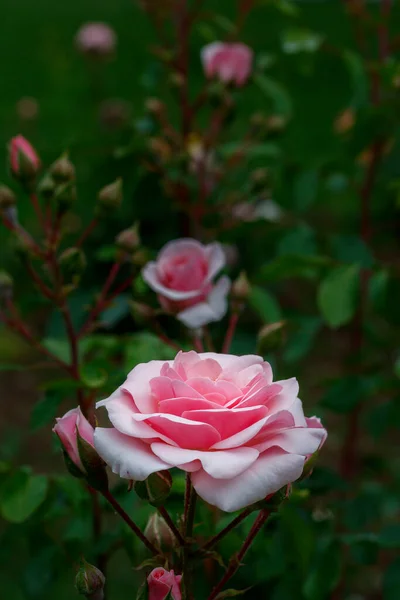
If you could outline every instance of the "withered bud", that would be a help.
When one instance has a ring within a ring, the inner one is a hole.
[[[57,183],[63,183],[73,181],[75,180],[75,168],[69,159],[67,153],[65,153],[53,163],[50,168],[49,171],[51,175]]]
[[[154,309],[146,304],[135,301],[131,301],[130,304],[132,318],[139,324],[144,324],[148,322],[153,320],[156,314]]]
[[[56,188],[56,184],[53,178],[50,174],[46,173],[39,183],[38,186],[38,191],[44,198],[49,199],[53,197]]]
[[[262,355],[266,354],[272,351],[281,346],[284,340],[284,336],[286,325],[286,321],[279,321],[279,322],[268,324],[263,327],[259,332],[258,336],[257,345],[258,353]]]
[[[0,272],[0,301],[8,300],[12,300],[13,290],[14,285],[12,277],[6,271],[2,270]]]
[[[250,294],[251,287],[245,272],[243,270],[238,277],[233,283],[232,288],[232,299],[237,300],[241,302],[246,302]]]
[[[154,97],[153,97],[146,99],[145,106],[146,110],[150,113],[157,115],[164,113],[166,108],[164,103],[159,99]]]
[[[130,253],[137,249],[140,245],[141,241],[138,229],[139,229],[138,222],[131,227],[123,231],[118,234],[115,241],[117,246],[124,251]]]
[[[16,197],[12,190],[6,186],[4,185],[0,185],[0,210],[3,211],[7,211],[10,207],[14,207],[16,204]]]
[[[98,201],[99,207],[104,210],[102,211],[107,214],[110,210],[114,210],[119,208],[122,202],[123,196],[123,186],[121,178],[117,178],[115,181],[102,188],[99,192],[98,197]]]

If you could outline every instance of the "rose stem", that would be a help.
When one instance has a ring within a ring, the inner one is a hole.
[[[242,546],[237,555],[232,557],[232,558],[225,574],[214,588],[207,600],[213,600],[217,597],[231,577],[234,575],[240,566],[242,560],[259,532],[268,518],[270,513],[263,508],[258,515],[249,533],[244,541]]]
[[[120,505],[117,501],[112,495],[109,491],[101,493],[104,497],[111,505],[114,509],[122,518],[130,528],[152,554],[156,556],[159,554],[159,550],[153,545],[129,516]]]
[[[75,245],[76,247],[80,248],[92,232],[96,227],[98,223],[98,219],[94,217],[82,233],[77,242]]]
[[[113,265],[104,284],[103,288],[100,293],[99,297],[95,305],[90,312],[88,317],[86,321],[78,333],[79,338],[83,336],[88,331],[99,314],[102,310],[106,301],[107,294],[119,271],[121,266],[121,262],[117,260]]]
[[[223,343],[222,349],[222,353],[228,353],[232,343],[237,324],[239,319],[239,313],[235,312],[231,314],[229,323],[227,331],[224,342]]]
[[[184,533],[186,544],[193,534],[193,529],[197,496],[196,492],[191,483],[190,474],[187,472],[186,479],[185,499],[184,518],[183,525],[184,529]],[[183,600],[192,599],[191,582],[191,572],[187,547],[183,547],[182,560],[182,576],[183,574],[182,583],[182,596]]]
[[[180,546],[184,546],[185,544],[185,540],[182,535],[181,533],[173,521],[168,512],[164,507],[158,507],[158,511],[172,532],[175,536]]]
[[[36,193],[31,193],[30,195],[30,199],[35,212],[37,218],[40,224],[43,228],[45,231],[45,225],[44,216]]]
[[[200,551],[205,551],[210,550],[226,535],[238,525],[246,518],[250,515],[252,511],[250,508],[247,508],[243,511],[234,519],[223,529],[217,534],[213,537],[200,548]]]
[[[194,333],[192,335],[193,342],[196,352],[202,353],[204,352],[204,348],[202,340],[198,334]]]
[[[207,326],[203,328],[205,342],[206,342],[207,349],[212,352],[215,352],[215,348],[211,334]]]

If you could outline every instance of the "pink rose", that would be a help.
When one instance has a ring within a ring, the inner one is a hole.
[[[113,29],[105,23],[99,22],[86,23],[81,27],[76,35],[75,42],[78,50],[85,54],[101,56],[106,56],[111,54],[114,52],[116,45],[116,35]]]
[[[152,289],[157,292],[160,303],[164,309],[177,315],[178,319],[188,327],[193,328],[200,327],[208,323],[222,319],[227,310],[227,297],[230,287],[230,279],[225,276],[221,277],[215,285],[212,281],[225,264],[225,255],[220,244],[214,243],[206,246],[193,239],[180,239],[166,244],[161,250],[156,261],[149,262],[143,269],[143,278]]]
[[[17,137],[12,138],[9,144],[9,161],[12,174],[18,179],[32,179],[40,169],[41,163],[40,159],[36,151],[30,143],[21,135],[15,136]]]
[[[56,424],[53,429],[53,432],[57,434],[65,451],[74,464],[83,472],[85,472],[78,450],[77,433],[78,431],[80,436],[94,448],[94,443],[93,438],[94,430],[82,413],[80,408],[78,407],[69,411],[61,418],[56,419]]]
[[[201,54],[201,58],[206,76],[211,79],[215,77],[226,83],[234,83],[238,86],[242,86],[248,79],[252,70],[253,50],[245,44],[239,43],[233,43],[213,42],[202,49]]]
[[[191,473],[192,482],[199,496],[209,503],[227,512],[235,511],[262,499],[301,477],[306,458],[318,449],[326,435],[325,429],[313,421],[307,424],[298,395],[299,386],[295,378],[274,382],[270,365],[257,355],[238,356],[210,353],[198,354],[194,351],[185,353],[180,352],[173,361],[154,361],[136,366],[128,376],[124,384],[107,399],[97,405],[106,407],[113,428],[95,428],[95,446],[99,454],[111,467],[114,472],[127,479],[144,480],[152,473],[176,467]]]
[[[164,568],[160,567],[154,569],[149,575],[147,579],[148,585],[148,600],[165,600],[168,596],[169,593],[171,593],[172,600],[181,600],[180,584],[182,577],[181,575],[175,575],[173,570],[168,572]]]

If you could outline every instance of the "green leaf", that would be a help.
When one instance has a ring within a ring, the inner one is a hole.
[[[30,517],[44,501],[46,497],[48,488],[48,478],[42,475],[32,475],[29,471],[21,469],[12,473],[6,480],[2,486],[0,493],[0,511],[5,520],[15,523],[21,523]]]
[[[42,399],[37,402],[34,406],[31,413],[30,426],[31,430],[34,431],[54,421],[57,414],[58,408],[63,399],[63,395],[50,392],[47,392]]]
[[[366,398],[370,390],[365,378],[353,376],[347,376],[335,381],[330,387],[327,392],[323,397],[321,401],[321,405],[337,413],[343,414],[349,412]]]
[[[312,229],[305,225],[302,225],[293,229],[283,236],[278,245],[277,250],[277,254],[280,256],[290,255],[303,256],[311,256],[315,255],[317,248],[316,249],[315,235]]]
[[[305,211],[315,202],[318,192],[319,174],[317,169],[310,169],[309,170],[305,170],[299,173],[294,182],[294,199],[296,207],[301,211]]]
[[[290,95],[282,85],[273,79],[263,74],[254,75],[254,81],[263,93],[272,103],[272,111],[277,114],[283,115],[287,119],[291,117],[293,109],[292,108],[292,101]]]
[[[334,257],[340,262],[355,264],[357,264],[365,268],[371,268],[375,262],[371,251],[362,239],[354,235],[335,235],[332,239],[331,244]]]
[[[400,548],[400,524],[396,523],[387,526],[382,529],[379,535],[379,542],[381,547],[388,548]]]
[[[267,291],[261,287],[252,285],[249,300],[251,307],[256,311],[263,321],[267,323],[280,321],[282,317],[281,311],[278,303],[274,297]]]
[[[352,81],[353,95],[351,103],[354,108],[364,107],[369,101],[369,88],[368,77],[362,57],[357,53],[347,50],[343,51],[343,58],[349,71]]]
[[[111,304],[107,309],[102,312],[99,319],[102,326],[106,328],[111,328],[122,319],[127,316],[130,312],[130,303],[129,305],[130,298],[130,294],[122,294],[113,300]]]
[[[222,591],[217,595],[215,600],[222,600],[226,598],[230,598],[242,595],[244,594],[252,588],[248,586],[248,588],[241,590],[230,589]]]
[[[283,34],[282,42],[283,50],[286,54],[296,54],[301,52],[312,53],[318,50],[323,40],[322,35],[306,29],[292,28],[285,31]]]
[[[296,362],[308,354],[319,331],[320,331],[322,324],[322,320],[318,317],[305,317],[298,320],[295,324],[296,329],[290,336],[284,352],[284,360],[288,363],[292,363]]]
[[[318,274],[321,268],[331,264],[331,259],[325,256],[284,254],[262,267],[261,272],[261,277],[266,280],[278,280],[288,278],[298,277],[308,279],[314,279]]]
[[[80,372],[80,377],[84,385],[88,388],[93,390],[101,388],[105,385],[108,379],[108,374],[106,369],[92,363],[93,364],[87,364],[82,366]]]
[[[125,351],[125,368],[128,372],[136,365],[143,362],[147,362],[156,358],[159,360],[168,360],[174,358],[176,354],[175,350],[163,342],[154,334],[147,332],[140,332],[129,337],[126,342]]]
[[[303,594],[307,600],[324,600],[329,597],[330,593],[335,587],[339,579],[341,571],[341,548],[339,542],[330,542],[325,539],[317,550],[315,563],[311,568],[303,587]]]
[[[49,351],[59,359],[63,361],[69,363],[71,356],[70,346],[67,340],[62,339],[52,338],[47,338],[42,341],[42,343],[48,351]]]
[[[400,583],[400,558],[397,558],[390,564],[386,571],[384,575],[383,582],[383,600],[398,600],[399,595]]]
[[[357,297],[357,292],[359,277],[359,265],[352,265],[350,266],[341,266],[332,270],[319,286],[317,298],[319,308],[323,317],[330,327],[336,328],[349,322],[354,315],[356,309]]]

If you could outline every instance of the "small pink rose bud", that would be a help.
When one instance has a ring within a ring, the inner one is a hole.
[[[148,600],[166,600],[170,593],[172,600],[181,600],[182,596],[180,591],[181,575],[175,575],[173,570],[168,572],[163,567],[154,568],[147,578],[148,586]]]
[[[94,22],[83,25],[77,32],[75,39],[75,43],[78,50],[82,53],[91,57],[106,58],[113,54],[115,50],[117,42],[117,38],[115,32],[110,26],[105,23],[99,22]]]
[[[28,141],[23,136],[19,135],[11,139],[9,146],[9,161],[12,174],[16,179],[24,182],[28,182],[34,179],[40,168],[41,162],[36,151]]]
[[[85,475],[86,471],[81,459],[78,447],[78,435],[94,449],[94,443],[93,438],[94,430],[81,411],[82,410],[78,407],[69,411],[61,418],[57,418],[53,431],[59,438],[63,447],[64,451],[75,466]]]
[[[202,49],[201,54],[201,58],[204,70],[206,75],[209,79],[216,78],[226,84],[232,83],[237,86],[241,86],[245,84],[249,77],[252,70],[253,52],[251,48],[244,44],[240,43],[233,43],[213,42]]]

